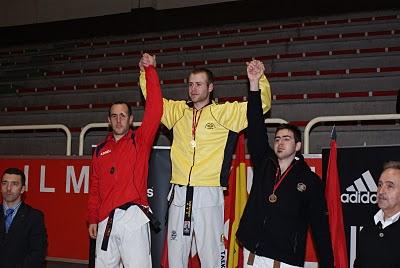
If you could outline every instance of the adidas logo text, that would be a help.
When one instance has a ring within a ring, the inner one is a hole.
[[[361,175],[363,176],[354,181],[354,185],[349,186],[346,191],[352,193],[343,193],[341,196],[341,203],[349,203],[358,204],[356,203],[371,204],[369,203],[376,204],[377,202],[377,186],[370,172],[366,171]]]

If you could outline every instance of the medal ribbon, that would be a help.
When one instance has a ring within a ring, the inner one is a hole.
[[[199,123],[200,117],[201,117],[202,109],[199,111],[195,110],[197,109],[193,108],[193,112],[192,127],[192,136],[193,140],[195,140],[196,130]],[[199,116],[197,118],[197,113],[199,112]]]
[[[277,183],[275,183],[273,189],[273,193],[275,193],[275,192],[281,183],[287,176],[289,172],[293,167],[294,165],[294,161],[286,170],[281,176],[280,173],[280,168],[277,169],[276,175],[276,179],[278,179]]]

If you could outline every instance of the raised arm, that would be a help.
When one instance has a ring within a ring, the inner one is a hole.
[[[261,98],[263,114],[265,114],[270,110],[271,106],[271,92],[269,83],[265,75],[262,75],[259,81],[259,87],[261,94]]]
[[[271,150],[268,143],[267,129],[264,120],[262,105],[261,94],[259,88],[259,80],[264,71],[264,66],[261,62],[257,61],[253,61],[247,64],[247,72],[250,84],[250,90],[248,98],[247,109],[248,131],[248,140],[249,152],[250,152],[252,161],[255,166],[259,164],[267,155]]]
[[[139,142],[143,142],[150,146],[153,143],[154,137],[158,129],[163,111],[163,104],[161,92],[159,79],[156,71],[154,66],[150,65],[144,67],[146,75],[147,95],[144,113],[142,123],[137,132],[137,136],[135,138]]]
[[[235,102],[237,101],[231,103],[229,102],[213,107],[213,115],[220,124],[226,128],[230,130],[235,132],[239,132],[244,129],[248,127],[247,112],[247,102]],[[263,113],[265,113],[270,109],[271,105],[271,95],[270,86],[268,81],[264,73],[265,68],[262,62],[257,60],[254,60],[247,64],[247,70],[248,78],[250,82],[250,87],[254,90],[262,92],[258,94],[258,98],[262,97],[261,98]]]
[[[146,73],[146,68],[150,66],[156,67],[156,57],[155,55],[151,55],[147,53],[144,53],[141,58],[138,65],[139,65],[140,71],[139,83],[141,91],[145,99],[147,99],[147,92]]]
[[[247,74],[250,84],[250,91],[256,91],[261,90],[261,98],[263,114],[267,113],[271,107],[271,92],[269,83],[265,75],[264,76],[265,69],[264,65],[261,61],[257,60],[252,61],[247,63]]]
[[[185,101],[181,101],[169,100],[163,98],[163,113],[161,121],[168,129],[171,129],[179,119],[183,116],[184,110],[186,107]],[[139,80],[140,88],[145,99],[147,98],[147,87],[146,72],[145,67],[154,66],[156,65],[155,57],[145,53],[142,57],[139,63],[140,71],[140,75]]]

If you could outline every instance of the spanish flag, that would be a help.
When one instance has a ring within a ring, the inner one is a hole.
[[[245,155],[245,144],[244,133],[240,134],[236,150],[236,157],[233,163],[233,167],[234,171],[231,175],[229,187],[230,202],[229,217],[229,238],[228,259],[228,263],[227,267],[230,268],[243,267],[243,250],[237,242],[236,237],[236,233],[239,225],[240,219],[243,213],[247,200],[248,195],[247,190],[247,185]]]

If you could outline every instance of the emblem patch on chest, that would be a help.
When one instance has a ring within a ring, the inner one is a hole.
[[[205,128],[211,130],[211,129],[215,129],[216,128],[214,123],[210,122],[208,122],[207,124],[206,122]]]
[[[100,156],[103,156],[107,154],[111,153],[111,149],[109,149],[100,153]]]
[[[303,183],[298,183],[297,186],[297,190],[301,192],[307,191],[306,190],[306,185]]]

